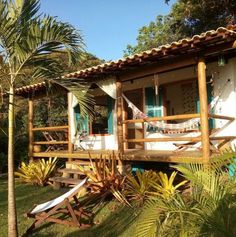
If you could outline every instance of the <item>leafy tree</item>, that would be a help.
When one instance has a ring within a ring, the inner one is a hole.
[[[175,27],[181,32],[182,36],[191,36],[195,34],[199,34],[202,32],[209,30],[214,29],[220,26],[225,26],[228,24],[233,23],[234,16],[236,12],[236,1],[224,0],[214,1],[216,0],[180,0],[175,4],[173,5],[172,10],[170,14],[173,19],[174,19],[173,23]]]
[[[222,26],[226,26],[229,24],[236,23],[236,0],[217,0],[219,1],[211,0],[178,0],[172,7],[170,13],[165,16],[159,16],[147,26],[145,26],[140,29],[139,30],[137,38],[137,45],[134,46],[128,45],[125,51],[124,50],[126,56],[132,54],[138,53],[142,51],[147,50],[160,45],[168,43],[186,37],[190,37],[196,34],[199,34],[208,30],[216,29],[218,27]],[[167,0],[166,3],[169,3],[169,0]]]
[[[14,188],[14,117],[15,101],[14,90],[16,83],[26,79],[24,73],[28,70],[32,79],[40,78],[57,77],[62,73],[62,68],[58,61],[49,55],[52,53],[59,53],[66,52],[70,63],[75,63],[78,55],[82,48],[83,43],[80,35],[70,24],[59,22],[52,17],[48,16],[40,16],[38,13],[40,5],[38,0],[0,0],[0,47],[2,52],[4,63],[7,67],[8,72],[4,77],[0,77],[1,83],[7,81],[8,85],[9,98],[8,119],[8,236],[14,237],[18,235],[17,230],[16,210]]]
[[[171,17],[169,16],[165,16],[159,15],[158,17],[157,15],[155,22],[154,21],[150,22],[148,26],[143,26],[139,31],[137,39],[137,45],[135,46],[128,45],[125,51],[125,56],[141,52],[145,50],[147,50],[172,41],[176,38],[172,31],[171,26]]]
[[[198,19],[198,16],[200,21],[202,12],[204,14],[203,18],[206,18],[207,14],[208,13],[210,13],[207,18],[211,19],[212,23],[215,20],[223,23],[225,22],[235,24],[236,22],[236,1],[234,0],[217,0],[219,1],[211,0],[179,0],[177,4],[179,3],[184,5],[186,7],[185,9],[186,17],[188,17]],[[170,0],[166,0],[164,1],[168,4]],[[213,15],[214,19],[209,18]]]
[[[106,61],[98,58],[94,55],[90,53],[86,52],[85,52],[80,55],[80,58],[75,65],[70,66],[65,72],[73,72],[84,69],[101,64],[105,62]]]

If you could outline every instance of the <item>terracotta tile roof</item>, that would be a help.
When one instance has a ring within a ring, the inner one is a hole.
[[[143,61],[148,61],[148,59],[156,58],[161,57],[167,55],[177,49],[180,50],[188,47],[192,48],[196,47],[200,45],[204,42],[208,44],[214,40],[218,41],[223,40],[230,36],[236,39],[236,27],[232,27],[228,28],[221,27],[216,30],[211,30],[206,32],[199,35],[195,35],[191,38],[187,38],[174,42],[154,48],[150,50],[144,51],[141,53],[126,57],[127,58],[122,58],[115,61],[108,62],[97,66],[91,67],[86,69],[71,73],[64,77],[73,78],[88,77],[94,74],[99,74],[107,72],[121,69],[126,66],[130,65],[139,64]]]
[[[144,51],[141,53],[130,56],[113,61],[107,62],[103,64],[95,66],[82,70],[65,75],[64,78],[86,78],[96,76],[107,73],[113,73],[121,71],[126,68],[140,65],[170,55],[174,53],[186,52],[188,49],[191,53],[194,49],[198,49],[205,45],[213,45],[217,43],[224,42],[231,37],[233,41],[236,40],[236,25],[225,28],[221,27],[216,30],[211,30],[206,32],[199,35],[195,35],[190,38],[185,38],[175,42],[157,47],[150,50]],[[38,90],[45,88],[46,83],[42,82],[37,84],[22,87],[15,90],[16,94],[19,95],[24,94],[31,91]]]
[[[32,91],[38,91],[45,88],[46,84],[45,82],[40,82],[42,83],[38,83],[31,85],[25,86],[15,89],[15,94],[18,95],[22,95],[27,94]]]

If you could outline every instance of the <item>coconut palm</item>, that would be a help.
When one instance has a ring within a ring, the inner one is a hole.
[[[198,164],[188,164],[175,166],[183,175],[186,179],[190,181],[190,188],[187,194],[185,193],[176,193],[168,199],[159,197],[149,200],[144,208],[143,217],[138,226],[137,236],[158,236],[163,237],[180,236],[184,237],[193,236],[227,237],[236,236],[236,229],[235,225],[236,221],[236,179],[229,176],[227,172],[227,164],[233,161],[233,157],[235,157],[236,153],[224,154],[220,157],[215,158],[213,163],[209,166]]]
[[[40,7],[39,0],[0,0],[0,51],[4,61],[4,65],[7,65],[8,71],[8,76],[0,77],[1,83],[7,79],[9,98],[8,121],[9,125],[8,132],[8,204],[8,236],[14,237],[17,236],[17,226],[15,200],[14,189],[14,149],[13,145],[14,135],[14,86],[21,81],[26,79],[25,72],[29,75],[30,70],[30,79],[41,78],[54,78],[59,76],[62,72],[61,66],[56,58],[49,56],[53,53],[59,53],[66,52],[70,63],[74,63],[79,53],[82,49],[83,43],[80,34],[70,24],[59,22],[54,17],[38,15],[38,12]]]

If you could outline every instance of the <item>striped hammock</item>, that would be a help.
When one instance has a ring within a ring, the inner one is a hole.
[[[156,128],[160,131],[166,132],[164,131],[174,130],[180,132],[188,131],[189,130],[193,130],[199,128],[200,122],[200,118],[193,118],[181,123],[175,123],[177,124],[171,123],[166,123],[163,121],[155,121],[147,122],[150,126]],[[144,119],[149,118],[147,114],[144,113],[140,110],[123,94],[122,95],[122,96],[127,103],[129,108],[131,108],[133,115],[133,119]],[[218,95],[217,98],[216,96],[209,105],[208,108],[209,111],[214,108],[219,99]]]

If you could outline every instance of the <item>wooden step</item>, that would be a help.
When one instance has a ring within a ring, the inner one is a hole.
[[[58,169],[57,171],[61,173],[74,174],[84,175],[85,174],[78,169],[74,169],[64,168],[62,169]]]
[[[49,179],[50,181],[62,183],[69,184],[77,184],[81,182],[81,180],[79,179],[68,178],[60,177],[53,177]]]
[[[81,179],[68,178],[60,177],[53,177],[48,180],[53,182],[53,185],[55,189],[59,189],[62,183],[63,184],[71,184],[75,185],[80,183],[81,181]]]
[[[77,160],[75,161],[67,161],[66,164],[77,165],[82,165],[80,166],[89,165],[91,164],[90,161],[85,161]]]

